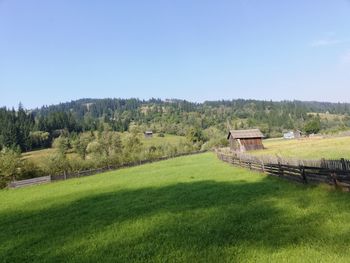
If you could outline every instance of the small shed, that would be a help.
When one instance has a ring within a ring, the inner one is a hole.
[[[247,130],[231,130],[228,135],[227,139],[229,140],[230,148],[231,150],[235,151],[246,152],[244,151],[257,150],[264,149],[263,145],[262,140],[264,136],[259,129],[251,129]]]
[[[145,131],[144,134],[145,138],[152,138],[153,136],[153,132],[151,131]]]

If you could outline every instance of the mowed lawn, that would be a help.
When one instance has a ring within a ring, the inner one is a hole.
[[[231,166],[218,160],[212,152],[198,155],[183,157],[83,178],[64,181],[21,189],[0,191],[0,262],[350,262],[350,194],[335,191],[323,186],[315,187],[300,185]]]
[[[343,158],[350,159],[350,137],[344,137],[324,138],[318,137],[320,138],[306,138],[298,140],[272,139],[264,140],[263,143],[266,149],[252,152],[250,153],[257,155],[278,155],[284,157],[296,158],[301,159],[319,159],[323,158],[330,159],[338,159]]]

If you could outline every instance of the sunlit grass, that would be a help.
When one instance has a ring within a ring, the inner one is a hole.
[[[23,159],[32,161],[33,162],[40,165],[41,163],[46,161],[48,157],[49,156],[55,152],[55,149],[53,148],[47,148],[49,149],[44,149],[27,152],[22,154]]]
[[[189,262],[348,262],[350,255],[350,194],[333,191],[321,186],[313,187],[299,185],[246,170],[233,167],[220,161],[211,153],[183,157],[83,178],[14,190],[0,190],[0,262]]]
[[[253,151],[252,154],[261,155],[278,155],[284,157],[288,157],[304,159],[319,159],[323,158],[330,159],[336,159],[345,158],[350,159],[350,137],[338,137],[336,138],[308,138],[297,140],[288,140],[280,139],[264,140],[263,143],[266,148],[265,150]]]

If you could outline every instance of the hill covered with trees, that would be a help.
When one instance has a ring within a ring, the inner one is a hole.
[[[225,135],[228,128],[236,129],[247,128],[260,128],[267,137],[276,137],[281,136],[283,131],[293,129],[299,129],[308,132],[332,132],[346,129],[350,127],[350,104],[345,103],[287,101],[274,102],[270,101],[248,100],[239,99],[235,100],[207,101],[203,103],[196,103],[177,99],[168,100],[152,99],[148,100],[130,99],[82,99],[78,100],[34,109],[24,109],[21,104],[17,110],[0,108],[0,147],[17,147],[24,151],[33,149],[49,147],[54,139],[65,132],[78,134],[85,131],[101,131],[105,130],[123,132],[128,130],[131,124],[136,125],[143,131],[149,129],[159,133],[165,133],[190,137],[190,140],[204,142],[206,139],[202,132],[210,128]],[[328,115],[333,118],[323,118]]]

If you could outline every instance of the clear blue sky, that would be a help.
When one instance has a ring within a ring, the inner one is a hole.
[[[290,1],[248,0],[210,1],[200,0],[118,1],[58,0],[54,1],[16,0],[0,0],[0,105],[15,106],[20,101],[28,108],[86,97],[101,98],[105,97],[178,98],[194,101],[240,98],[271,99],[275,100],[290,99],[332,101],[350,101],[350,2],[346,0],[302,0]]]

